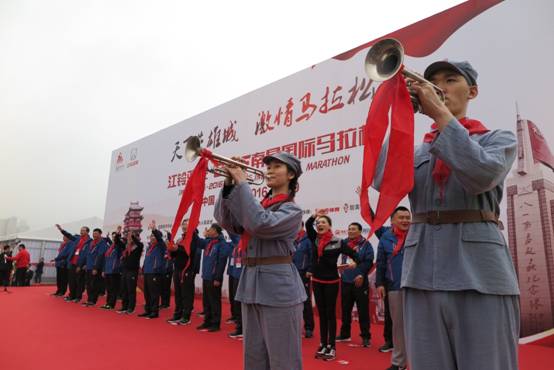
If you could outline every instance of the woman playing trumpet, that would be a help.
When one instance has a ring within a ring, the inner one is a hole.
[[[242,168],[230,163],[225,166],[229,176],[216,204],[215,211],[215,219],[229,232],[241,235],[240,248],[246,251],[246,258],[235,299],[241,301],[244,339],[244,369],[302,369],[301,344],[301,330],[303,303],[307,298],[301,279],[292,262],[293,242],[301,226],[302,218],[302,210],[294,201],[298,179],[302,172],[300,161],[294,156],[284,151],[262,159],[267,167],[266,185],[271,189],[261,203],[256,200],[248,183],[246,174]]]

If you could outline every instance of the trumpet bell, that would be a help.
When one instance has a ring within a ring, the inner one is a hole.
[[[196,136],[190,136],[186,141],[185,152],[184,157],[185,155],[186,160],[190,162],[194,161],[200,154],[201,147],[200,143],[200,139]]]
[[[404,53],[404,49],[401,43],[395,39],[390,38],[379,41],[372,46],[368,52],[365,59],[365,70],[370,79],[378,82],[388,80],[396,74],[402,66]]]

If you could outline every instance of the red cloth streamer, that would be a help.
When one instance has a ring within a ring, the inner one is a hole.
[[[271,206],[275,204],[291,200],[289,194],[279,194],[269,198],[264,198],[261,202],[262,207],[266,209]],[[250,236],[245,230],[241,235],[240,242],[239,240],[238,248],[241,253],[246,251],[247,246],[250,238]]]
[[[414,112],[410,97],[403,74],[399,71],[394,77],[382,83],[376,92],[369,110],[363,131],[364,151],[360,197],[361,216],[370,226],[369,238],[377,229],[381,227],[398,204],[413,189],[414,173],[413,163],[414,157]],[[376,213],[374,214],[369,203],[368,189],[373,182],[377,163],[389,122],[389,111],[391,111],[391,126],[388,151]]]
[[[439,194],[441,201],[444,197],[444,190],[451,172],[450,168],[442,160],[437,157],[432,173],[433,181],[439,186]],[[471,119],[464,117],[458,121],[467,129],[470,135],[477,134],[483,134],[489,132],[489,131],[480,121]],[[429,143],[433,142],[439,133],[437,124],[433,123],[431,127],[432,131],[427,133],[424,137],[424,142]]]
[[[182,196],[174,221],[171,231],[171,237],[168,243],[171,250],[175,250],[173,239],[177,232],[184,216],[192,204],[192,208],[186,232],[184,243],[184,249],[190,257],[190,245],[194,231],[198,226],[200,214],[204,193],[208,162],[212,160],[212,154],[208,149],[203,149],[200,155],[200,159],[193,171],[191,176],[187,182],[183,191]],[[191,258],[189,258],[185,267],[185,271],[191,262]]]

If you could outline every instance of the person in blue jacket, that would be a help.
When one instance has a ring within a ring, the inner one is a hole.
[[[80,234],[73,235],[65,230],[58,224],[56,224],[56,228],[66,237],[73,242],[71,245],[67,246],[67,258],[68,280],[69,295],[64,298],[64,301],[78,303],[81,301],[85,283],[85,274],[83,269],[81,269],[79,262],[82,258],[87,256],[84,253],[92,240],[89,235],[90,229],[86,226],[80,227]]]
[[[356,222],[352,222],[348,228],[348,238],[342,240],[342,244],[347,246],[356,252],[360,261],[356,268],[343,270],[341,277],[341,294],[342,316],[342,325],[340,331],[340,335],[336,338],[337,342],[346,341],[351,341],[351,332],[352,312],[354,304],[356,304],[359,320],[362,342],[362,347],[369,347],[371,338],[370,329],[369,300],[369,292],[368,273],[373,265],[374,257],[374,251],[372,246],[369,241],[362,236],[362,225]],[[342,254],[340,258],[340,264],[348,264],[348,257]]]
[[[406,207],[400,206],[395,209],[391,216],[392,228],[385,228],[378,245],[376,280],[375,284],[380,298],[384,299],[388,294],[392,323],[392,329],[394,346],[391,361],[391,367],[387,370],[397,370],[406,369],[407,363],[404,336],[403,303],[401,288],[402,267],[404,254],[404,246],[405,238],[410,226],[411,216],[410,212]]]
[[[71,249],[73,242],[67,236],[63,235],[63,241],[58,249],[58,253],[56,257],[50,262],[55,262],[56,274],[56,292],[51,295],[58,297],[63,297],[67,291],[68,283],[68,254]]]
[[[145,301],[144,312],[137,316],[149,319],[154,319],[159,317],[159,307],[161,290],[162,276],[165,271],[165,264],[166,244],[164,240],[161,231],[157,229],[155,219],[148,225],[152,232],[148,248],[147,248],[143,265],[144,283],[144,293]]]
[[[117,231],[112,234],[113,242],[105,253],[104,267],[101,275],[105,278],[107,295],[106,304],[100,307],[102,308],[110,310],[115,308],[118,295],[120,291],[121,281],[121,255],[126,246],[122,239],[121,233],[122,227],[118,226]]]
[[[229,233],[231,243],[228,243],[231,249],[227,270],[229,281],[229,297],[231,308],[231,316],[230,321],[234,322],[236,326],[235,331],[230,333],[228,337],[235,338],[240,338],[243,336],[242,325],[241,303],[235,299],[236,293],[240,279],[240,276],[242,272],[243,264],[243,260],[245,256],[244,252],[240,250],[239,244],[240,240],[240,235]]]
[[[226,264],[226,257],[225,248],[227,248],[227,244],[222,233],[222,228],[214,222],[206,232],[206,237],[203,241],[201,248],[203,249],[202,278],[203,282],[202,286],[203,294],[204,316],[204,322],[196,328],[199,330],[213,332],[220,330],[221,316],[221,291],[224,272]]]
[[[97,302],[100,291],[100,281],[102,272],[104,265],[105,254],[108,249],[108,244],[106,239],[102,238],[102,230],[96,227],[93,231],[93,238],[89,245],[85,248],[86,252],[81,255],[79,266],[85,268],[87,301],[82,305],[86,307],[94,306]]]
[[[304,222],[302,222],[302,228],[298,233],[294,242],[295,250],[293,257],[293,262],[299,273],[305,288],[307,297],[308,297],[304,303],[303,312],[303,317],[305,333],[305,338],[313,338],[314,322],[312,299],[311,284],[310,279],[306,275],[312,264],[312,249],[313,247],[308,237],[304,228]]]

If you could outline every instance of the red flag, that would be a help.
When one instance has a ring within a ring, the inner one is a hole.
[[[554,157],[552,154],[544,137],[536,125],[532,121],[527,120],[528,123],[530,140],[534,161],[535,163],[540,162],[547,166],[554,171]]]
[[[184,249],[190,257],[190,245],[194,230],[198,227],[200,212],[204,194],[206,175],[209,161],[212,160],[212,153],[206,149],[202,149],[201,157],[194,169],[191,176],[187,182],[183,191],[182,197],[174,221],[171,231],[171,238],[168,243],[173,246],[173,239],[177,232],[184,216],[192,204],[192,208],[186,232],[184,243]],[[185,270],[191,262],[191,258],[189,258]]]
[[[382,83],[376,92],[369,110],[365,125],[363,130],[364,152],[362,171],[362,183],[360,191],[360,200],[361,216],[370,226],[369,238],[378,228],[382,226],[398,204],[413,188],[414,174],[413,162],[414,158],[414,112],[410,97],[403,74],[399,71],[394,77]],[[391,127],[389,139],[389,145],[376,213],[373,214],[369,201],[368,190],[373,181],[377,163],[385,134],[389,125],[389,111],[391,111]]]

